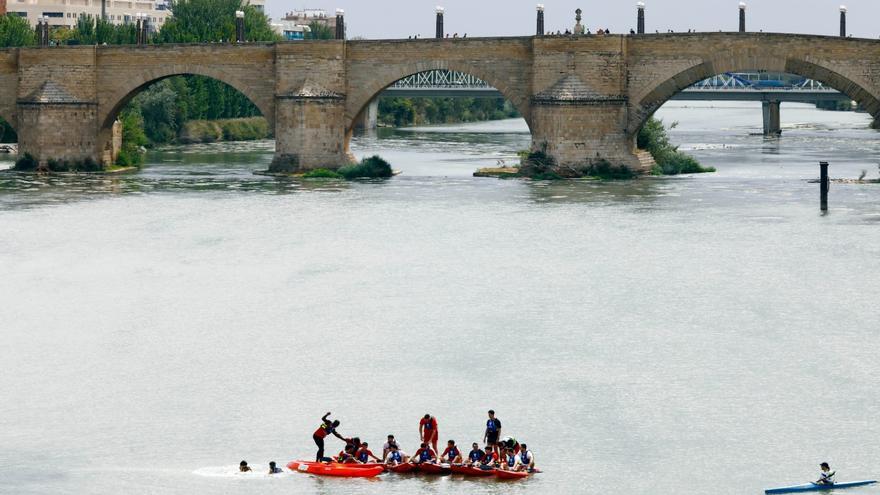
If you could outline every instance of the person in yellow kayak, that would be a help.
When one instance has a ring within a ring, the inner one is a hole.
[[[819,479],[814,484],[821,485],[834,485],[834,477],[836,473],[835,471],[831,471],[829,464],[826,462],[824,462],[819,465],[821,470]]]

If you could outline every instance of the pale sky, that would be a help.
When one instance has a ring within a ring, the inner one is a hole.
[[[362,36],[372,39],[403,38],[418,33],[425,37],[434,36],[434,11],[437,4],[446,8],[445,24],[447,33],[467,33],[469,37],[534,35],[536,1],[504,0],[267,0],[267,8],[272,18],[279,19],[287,11],[304,8],[322,8],[332,15],[337,7],[345,9],[349,37]],[[747,0],[747,30],[754,31],[839,35],[839,1],[823,0]],[[646,31],[674,29],[678,33],[692,28],[701,31],[736,31],[738,27],[738,0],[644,0],[646,4]],[[585,25],[594,31],[600,27],[609,28],[615,33],[624,33],[635,27],[636,0],[541,0],[545,4],[546,30],[562,30],[574,26],[574,12],[579,6],[583,11]],[[878,38],[880,34],[880,0],[852,0],[844,3],[849,7],[848,32],[857,37]]]

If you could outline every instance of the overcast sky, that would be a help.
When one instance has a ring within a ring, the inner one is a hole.
[[[445,24],[447,32],[481,36],[533,35],[535,30],[535,1],[506,0],[267,0],[269,14],[277,20],[287,11],[304,8],[324,8],[331,16],[337,7],[345,9],[349,38],[360,36],[373,39],[406,37],[417,32],[426,38],[434,35],[434,9],[439,4],[446,8]],[[756,31],[839,35],[839,1],[821,0],[752,0],[747,2],[748,31]],[[693,28],[701,31],[738,30],[738,0],[645,0],[648,32],[672,30],[679,32]],[[572,27],[574,23],[574,10],[579,7],[584,11],[584,24],[594,31],[600,27],[609,28],[615,33],[627,32],[635,26],[636,0],[542,0],[546,7],[546,29],[554,31]],[[848,32],[857,37],[879,38],[880,29],[880,0],[852,0],[844,3],[849,7]]]

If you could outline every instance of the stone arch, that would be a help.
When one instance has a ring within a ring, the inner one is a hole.
[[[169,77],[185,75],[197,75],[211,78],[227,84],[243,94],[256,106],[269,123],[270,129],[274,128],[274,98],[272,94],[266,95],[256,93],[253,88],[245,84],[241,84],[223,71],[221,67],[182,65],[169,64],[160,68],[154,68],[139,72],[137,77],[125,82],[109,94],[99,96],[100,107],[98,114],[99,125],[103,128],[111,126],[116,117],[123,107],[129,103],[131,99],[147,87]]]
[[[371,78],[368,83],[358,88],[351,88],[348,95],[345,118],[347,139],[348,142],[355,123],[370,102],[388,87],[401,79],[420,73],[436,70],[447,70],[469,74],[480,79],[496,89],[506,98],[510,101],[523,117],[531,131],[530,108],[528,89],[514,87],[505,80],[503,76],[490,72],[485,65],[479,65],[466,62],[451,60],[425,60],[417,62],[382,68],[381,77]]]
[[[799,58],[764,56],[759,57],[744,56],[742,57],[718,58],[693,65],[676,74],[656,82],[645,90],[633,96],[631,109],[627,127],[628,134],[635,135],[653,114],[665,103],[678,93],[698,82],[716,75],[731,72],[746,72],[758,70],[793,74],[820,82],[841,92],[864,107],[874,118],[880,117],[880,97],[867,89],[871,85],[857,77],[846,75],[840,71],[822,64]]]

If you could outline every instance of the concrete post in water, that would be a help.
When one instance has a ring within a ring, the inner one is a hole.
[[[828,207],[828,194],[830,187],[830,182],[828,174],[828,169],[829,163],[822,161],[820,164],[820,209],[823,211],[827,211]]]
[[[236,37],[236,43],[245,43],[245,36],[244,19],[245,15],[243,11],[239,10],[235,11]]]
[[[435,10],[436,12],[436,29],[435,38],[440,39],[444,38],[444,15],[445,9],[441,6],[437,6]]]
[[[335,39],[340,40],[344,40],[346,35],[345,23],[344,16],[344,10],[337,7],[336,12],[336,26]]]
[[[763,126],[764,136],[777,136],[781,135],[781,114],[780,109],[781,103],[778,101],[764,101],[762,104],[764,128]]]
[[[537,12],[537,21],[536,36],[544,36],[544,4],[537,4],[536,8]]]
[[[743,33],[746,32],[746,2],[739,2],[739,32]]]
[[[645,34],[645,3],[640,0],[637,4],[637,34]]]
[[[846,21],[847,7],[844,5],[840,5],[840,37],[846,38],[847,34],[846,25]]]

